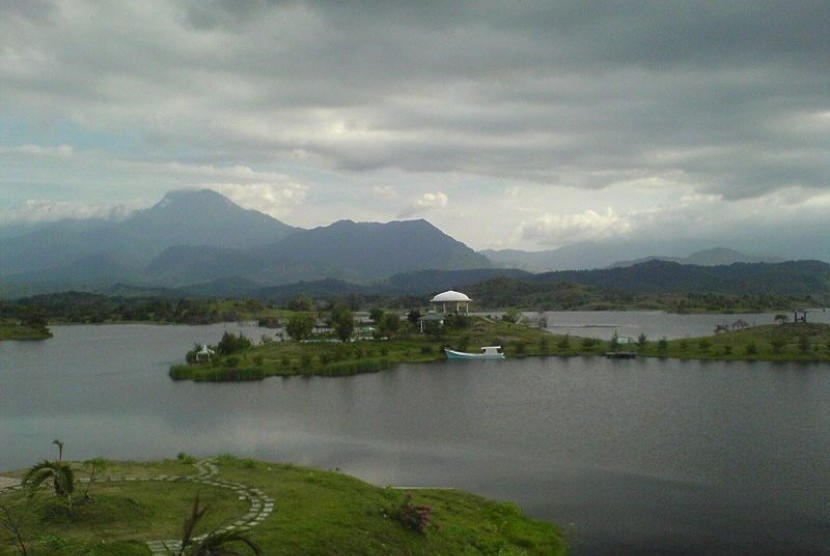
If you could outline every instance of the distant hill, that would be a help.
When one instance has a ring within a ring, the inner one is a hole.
[[[549,283],[567,281],[586,285],[631,292],[652,293],[691,292],[707,292],[731,294],[766,294],[803,296],[819,294],[826,295],[830,290],[830,264],[819,261],[792,261],[780,263],[736,263],[728,265],[706,267],[693,265],[684,265],[674,262],[653,260],[626,267],[585,271],[564,271],[535,275],[532,280],[538,283]]]
[[[368,284],[358,284],[336,279],[312,280],[264,288],[252,288],[244,295],[283,303],[302,293],[322,299],[351,296],[404,296],[427,297],[437,292],[452,289],[464,291],[482,307],[555,307],[560,309],[591,308],[592,304],[625,303],[633,300],[633,296],[674,294],[687,295],[777,296],[783,298],[812,299],[815,305],[830,303],[830,265],[817,261],[799,261],[780,263],[742,263],[707,267],[663,261],[649,261],[627,267],[578,271],[563,271],[535,274],[515,269],[427,270],[402,273]],[[227,296],[240,292],[240,282],[231,279],[182,289],[180,295],[205,294]]]
[[[628,266],[652,260],[660,260],[705,266],[723,265],[738,262],[783,262],[781,257],[749,255],[732,249],[720,247],[711,248],[704,246],[699,241],[689,240],[684,242],[674,242],[668,244],[657,241],[645,244],[637,244],[624,242],[603,244],[585,242],[569,245],[558,249],[533,252],[517,250],[486,250],[479,252],[499,266],[517,268],[533,272],[544,272],[566,270],[584,270]],[[693,252],[688,256],[660,256],[653,253],[668,252]]]
[[[497,278],[524,279],[530,279],[533,274],[517,269],[482,268],[478,269],[449,271],[435,270],[423,270],[397,274],[381,282],[374,284],[379,289],[392,293],[418,295],[441,292],[452,289],[457,290],[466,289],[481,282]]]
[[[501,250],[484,250],[480,252],[497,265],[504,267],[516,268],[530,272],[543,272],[559,270],[585,269],[606,267],[612,262],[618,259],[620,250],[615,246],[605,246],[592,243],[580,243],[553,250],[535,251],[527,251],[511,249]]]
[[[830,264],[818,261],[792,261],[780,263],[735,263],[730,265],[712,266],[682,265],[676,262],[653,260],[626,267],[577,271],[559,271],[532,275],[524,278],[503,277],[476,284],[465,292],[489,306],[554,307],[562,309],[585,308],[596,302],[606,305],[610,302],[619,302],[622,306],[635,300],[634,296],[674,294],[680,295],[697,294],[701,296],[711,295],[746,296],[777,296],[818,306],[830,303]]]
[[[675,262],[680,264],[704,266],[718,266],[727,265],[735,263],[760,263],[762,262],[773,263],[783,262],[785,260],[779,257],[748,255],[732,249],[719,247],[696,252],[686,257],[666,257],[652,256],[640,259],[629,261],[619,261],[610,266],[614,268],[631,266],[645,262],[656,260],[670,262]]]

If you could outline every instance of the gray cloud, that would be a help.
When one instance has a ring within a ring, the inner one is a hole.
[[[586,2],[496,1],[471,4],[452,2],[334,2],[195,0],[184,2],[55,3],[7,1],[0,6],[0,121],[36,121],[41,128],[65,121],[87,133],[131,138],[128,158],[213,164],[295,165],[359,175],[390,169],[408,174],[462,175],[544,187],[601,191],[629,181],[667,177],[693,191],[727,201],[752,200],[795,186],[806,200],[827,190],[830,149],[830,4],[823,1],[781,2]],[[607,203],[547,217],[547,225],[525,228],[591,236],[610,228],[606,219],[586,215],[626,215],[620,208],[606,214]],[[444,187],[438,182],[407,198],[416,198]]]

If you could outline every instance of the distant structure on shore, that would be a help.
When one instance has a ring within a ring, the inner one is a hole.
[[[434,296],[430,301],[434,311],[438,312],[438,307],[440,304],[440,313],[447,314],[449,305],[450,312],[457,314],[469,314],[469,305],[472,301],[466,294],[450,290]]]

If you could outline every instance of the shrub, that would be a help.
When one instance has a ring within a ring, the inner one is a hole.
[[[411,495],[407,495],[403,502],[396,508],[392,509],[389,513],[390,517],[406,528],[420,534],[425,534],[427,527],[432,524],[431,514],[433,509],[427,505],[417,505],[413,504]]]
[[[662,337],[658,342],[658,350],[662,352],[665,352],[668,348],[668,342],[666,338]]]
[[[758,354],[758,350],[757,345],[754,342],[748,343],[745,348],[745,354],[748,356],[753,356]]]

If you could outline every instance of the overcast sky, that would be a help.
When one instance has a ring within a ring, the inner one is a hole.
[[[228,0],[154,1],[0,0],[0,217],[7,223],[75,216],[115,216],[156,203],[169,190],[206,186],[292,225],[314,227],[345,218],[363,222],[423,218],[474,248],[550,249],[580,241],[694,238],[765,253],[786,236],[810,254],[830,225],[830,3],[825,0],[720,2],[469,1],[285,2]]]

